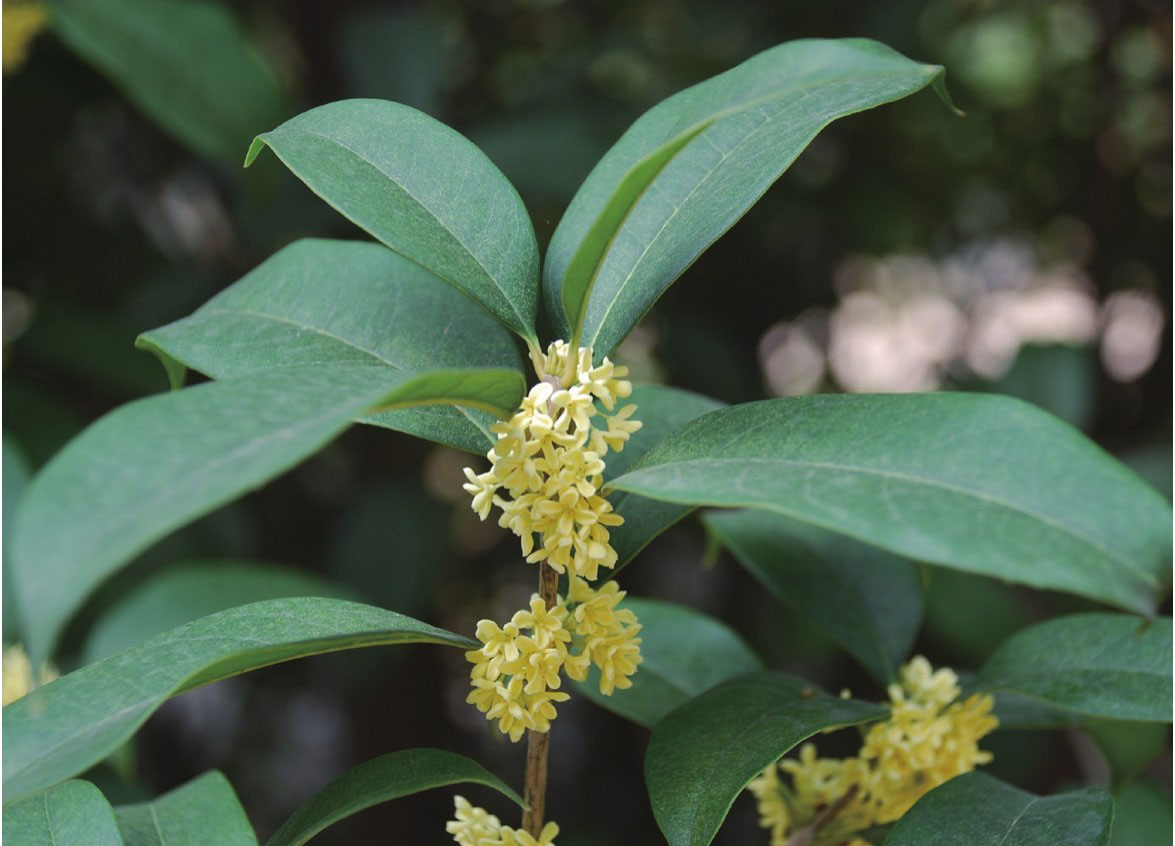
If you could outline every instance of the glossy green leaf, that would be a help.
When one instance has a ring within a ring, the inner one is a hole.
[[[249,41],[232,12],[223,3],[198,0],[51,0],[49,5],[53,30],[72,50],[111,79],[129,99],[168,132],[200,154],[235,166],[253,136],[285,116],[285,95],[274,73]]]
[[[525,809],[524,801],[503,782],[479,764],[467,757],[443,750],[422,748],[399,751],[370,760],[334,779],[300,807],[267,842],[266,846],[300,846],[333,823],[378,804],[428,789],[460,783],[482,784],[493,788]]]
[[[87,636],[83,652],[83,663],[91,663],[109,657],[159,634],[202,617],[234,607],[264,600],[303,596],[312,596],[347,599],[355,598],[345,587],[309,573],[286,566],[235,560],[210,560],[179,563],[151,576],[119,599],[97,621]]]
[[[65,846],[121,846],[124,842],[119,831],[113,810],[98,788],[86,781],[72,780],[51,787],[36,794],[12,801],[6,792],[2,822],[3,840],[13,846]]]
[[[522,375],[514,371],[439,371],[415,375],[363,363],[283,368],[146,398],[119,408],[96,422],[62,450],[34,479],[20,503],[13,521],[12,576],[20,605],[38,610],[26,623],[30,654],[39,660],[49,655],[64,624],[95,587],[132,557],[169,532],[277,476],[324,445],[364,411],[385,405],[456,401],[504,409],[515,408],[522,389]]]
[[[956,777],[926,794],[897,822],[884,841],[884,846],[1058,846],[1103,846],[1108,843],[1113,815],[1113,799],[1104,789],[1092,788],[1042,797],[1021,790],[980,772],[973,772]]]
[[[651,729],[668,713],[701,693],[730,678],[765,669],[760,659],[741,637],[722,622],[686,606],[649,599],[625,598],[621,606],[634,612],[643,628],[640,633],[642,662],[632,680],[632,687],[605,696],[599,692],[599,671],[593,667],[586,681],[573,683],[581,693],[602,707]]]
[[[970,687],[980,690],[1012,693],[1079,714],[1123,720],[1172,721],[1172,620],[1164,617],[1149,621],[1126,615],[1103,613],[1088,613],[1055,618],[1017,633],[997,650],[979,672]]]
[[[356,99],[327,104],[303,113],[255,139],[246,159],[246,167],[268,145],[296,176],[335,209],[395,251],[470,295],[500,321],[524,338],[534,340],[538,279],[538,248],[530,218],[515,189],[482,152],[459,133],[419,111],[400,104],[382,100]]]
[[[778,178],[822,128],[834,119],[905,97],[931,84],[942,94],[940,66],[919,64],[876,42],[861,39],[792,41],[765,51],[730,70],[668,98],[638,119],[595,167],[570,204],[551,241],[544,267],[544,296],[556,328],[602,357],[620,342],[667,287],[720,235],[730,228]]]
[[[721,402],[692,392],[660,385],[636,383],[633,387],[633,394],[624,402],[638,405],[634,418],[642,422],[642,428],[635,433],[622,451],[607,455],[605,478],[610,479],[622,475],[671,432],[694,418],[724,406]],[[658,535],[693,510],[691,506],[682,506],[646,498],[626,491],[612,491],[608,496],[615,512],[623,516],[625,521],[622,525],[610,529],[610,540],[619,557],[616,568],[602,575],[604,579],[611,578]]]
[[[521,369],[521,361],[511,335],[476,304],[417,265],[374,243],[305,239],[285,247],[186,318],[143,334],[136,344],[159,355],[170,373],[181,378],[185,366],[218,380],[280,367],[347,362],[377,364],[401,371],[476,368]],[[494,416],[474,408],[431,406],[368,414],[360,421],[384,426],[484,454],[495,440],[487,430]]]
[[[204,846],[215,843],[219,846],[256,846],[258,841],[234,790],[223,774],[217,771],[210,771],[149,802],[119,806],[114,810],[126,846]]]
[[[877,548],[776,513],[754,510],[708,513],[703,520],[707,528],[738,561],[793,613],[799,614],[854,655],[879,681],[895,681],[898,667],[907,658],[920,625],[923,607],[922,585],[917,566]]]
[[[5,798],[15,799],[79,773],[106,757],[128,739],[165,700],[184,691],[272,664],[316,654],[381,645],[420,642],[471,648],[476,642],[390,611],[336,599],[302,597],[273,600],[230,609],[181,626],[107,659],[82,668],[34,691],[3,709],[3,786]]]
[[[1114,823],[1110,842],[1111,846],[1151,846],[1155,844],[1166,844],[1172,842],[1172,808],[1170,788],[1160,789],[1148,782],[1138,782],[1127,787],[1115,796],[1115,810]]]
[[[1164,499],[1130,471],[1069,426],[1024,402],[1001,396],[945,393],[916,395],[828,395],[767,400],[715,411],[685,425],[648,453],[636,467],[610,482],[611,487],[678,504],[762,508],[853,537],[909,558],[1049,589],[1071,592],[1132,610],[1150,611],[1169,577],[1171,546],[1171,509]]]
[[[876,705],[830,696],[801,678],[781,673],[769,672],[737,677],[708,690],[664,717],[654,728],[646,753],[645,776],[654,815],[671,846],[706,846],[713,839],[736,797],[757,774],[803,740],[825,729],[862,723],[885,717],[886,709]]]

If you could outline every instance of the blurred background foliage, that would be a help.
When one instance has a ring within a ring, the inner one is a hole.
[[[730,402],[821,391],[1000,390],[1042,405],[1086,432],[1171,496],[1171,11],[1157,0],[897,0],[887,3],[664,0],[432,0],[398,3],[297,0],[189,5],[198,20],[169,30],[165,10],[132,62],[119,64],[87,40],[72,3],[4,3],[3,475],[6,518],[28,476],[85,425],[116,405],[167,387],[157,361],[132,347],[137,333],[185,315],[281,246],[303,236],[364,237],[269,157],[240,170],[249,138],[308,107],[353,96],[406,102],[459,129],[482,147],[520,190],[544,245],[581,179],[630,122],[658,100],[785,39],[868,35],[916,59],[944,64],[961,119],[926,94],[836,123],[824,131],[773,189],[672,288],[618,353],[641,379],[671,382]],[[513,540],[471,513],[459,482],[468,457],[383,430],[357,428],[288,476],[163,541],[104,589],[79,616],[59,657],[64,671],[196,614],[268,596],[312,591],[351,596],[469,634],[480,617],[505,618],[533,588],[534,569],[520,566]],[[263,837],[309,794],[345,768],[389,750],[429,744],[469,754],[518,786],[524,761],[464,700],[468,675],[460,655],[418,647],[316,658],[196,690],[166,705],[126,751],[91,775],[117,800],[158,794],[213,766],[226,771]],[[730,622],[772,665],[869,698],[882,692],[830,642],[783,609],[727,556],[714,554],[695,519],[660,537],[624,574],[630,592],[688,603]],[[1092,779],[1124,789],[1115,844],[1143,843],[1171,818],[1168,732],[1104,724],[1083,730],[997,733],[993,772],[1038,793]],[[578,699],[560,711],[548,812],[565,828],[560,844],[656,842],[640,769],[647,733]],[[1086,603],[937,569],[926,570],[927,616],[917,647],[935,662],[971,669],[1017,627]],[[322,843],[441,842],[452,799],[445,790],[376,808],[322,834]],[[748,800],[739,799],[717,843],[766,843]],[[151,46],[194,54],[186,82],[153,72]],[[175,111],[202,84],[221,95],[198,127]],[[18,639],[20,612],[5,605],[4,640]]]

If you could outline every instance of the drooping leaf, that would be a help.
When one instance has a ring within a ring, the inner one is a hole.
[[[920,625],[923,606],[922,584],[916,565],[877,548],[776,513],[758,510],[712,512],[702,518],[707,528],[734,557],[792,612],[804,617],[851,653],[880,681],[895,681],[899,665],[906,660]]]
[[[735,223],[795,159],[820,130],[834,119],[902,98],[932,84],[944,97],[941,66],[916,63],[879,43],[863,39],[792,41],[765,51],[730,70],[668,98],[638,119],[596,166],[578,191],[552,238],[544,266],[544,296],[557,329],[593,348],[597,357],[608,353],[623,339],[658,297],[708,246]]]
[[[354,599],[350,591],[338,584],[290,567],[246,561],[227,559],[178,563],[146,579],[109,608],[88,633],[83,652],[83,663],[88,664],[107,658],[159,634],[202,617],[230,608],[264,600],[302,596]]]
[[[341,600],[301,597],[265,601],[231,609],[183,625],[109,658],[84,667],[35,690],[3,709],[3,788],[6,799],[16,799],[83,771],[120,747],[167,698],[214,681],[276,663],[310,655],[372,646],[419,642],[471,648],[476,642],[390,611]]]
[[[633,387],[633,394],[622,403],[635,403],[638,411],[632,416],[643,424],[620,453],[609,453],[606,459],[605,479],[611,479],[622,475],[671,432],[696,417],[722,407],[719,401],[692,392],[660,385],[636,383]],[[617,489],[607,496],[615,512],[623,516],[625,523],[610,530],[610,541],[619,556],[616,568],[604,574],[605,579],[610,578],[627,564],[655,537],[688,514],[693,508],[657,501]]]
[[[53,30],[72,50],[111,79],[128,98],[169,133],[200,154],[235,166],[252,137],[285,116],[285,96],[275,75],[248,40],[232,12],[222,3],[202,0],[52,0],[49,4]]]
[[[417,265],[373,243],[304,238],[284,248],[186,318],[143,334],[136,344],[159,355],[169,372],[181,378],[185,366],[218,380],[275,368],[346,362],[377,364],[401,371],[476,368],[521,369],[521,360],[508,332],[476,304]],[[483,454],[494,442],[488,430],[492,415],[474,408],[430,406],[367,414],[360,421],[391,428]]]
[[[119,831],[113,810],[98,788],[89,782],[80,780],[71,780],[15,801],[6,794],[2,821],[3,841],[24,846],[55,846],[67,844],[79,846],[121,846],[124,842]]]
[[[981,772],[972,772],[957,777],[930,791],[899,819],[884,841],[884,846],[1057,846],[1105,846],[1109,841],[1114,802],[1109,793],[1099,787],[1042,797],[1023,791]]]
[[[1021,631],[1004,643],[980,670],[970,687],[981,690],[1012,693],[1083,715],[1122,720],[1172,721],[1172,619],[1160,618],[1149,621],[1126,615],[1105,613],[1087,613],[1056,618]]]
[[[384,100],[356,99],[332,103],[309,110],[256,137],[245,160],[247,167],[267,145],[297,177],[339,212],[398,253],[470,295],[500,321],[526,339],[533,340],[538,286],[538,248],[530,218],[513,186],[477,147],[451,128],[410,107]]]
[[[482,784],[493,788],[525,809],[524,801],[503,782],[476,762],[464,756],[443,750],[422,748],[399,751],[370,760],[334,779],[297,809],[269,840],[265,846],[300,846],[330,825],[374,805],[432,788],[461,783]]]
[[[1150,611],[1170,574],[1171,507],[1150,487],[1075,430],[1030,405],[1002,396],[951,393],[915,395],[829,395],[768,400],[715,411],[684,425],[647,454],[635,468],[610,482],[610,487],[678,504],[762,508],[841,533],[909,558],[1049,589],[1071,592],[1132,610]]]
[[[324,445],[362,412],[389,404],[408,405],[440,401],[513,409],[522,391],[522,378],[519,372],[498,370],[407,373],[362,363],[283,368],[150,397],[121,407],[93,424],[54,458],[31,483],[13,518],[12,577],[20,605],[38,610],[26,623],[29,652],[37,661],[49,655],[64,624],[94,588],[129,559],[172,530],[277,476]]]
[[[1110,842],[1111,846],[1147,846],[1172,842],[1172,805],[1169,789],[1160,789],[1150,782],[1138,782],[1127,787],[1115,795],[1115,817]]]
[[[645,775],[650,801],[658,824],[672,846],[706,846],[713,839],[736,797],[757,774],[807,737],[825,729],[856,724],[884,717],[887,710],[872,704],[830,696],[799,677],[769,671],[735,678],[710,689],[665,716],[654,728],[646,754]]]
[[[579,691],[598,705],[651,729],[668,713],[701,693],[730,678],[764,669],[762,662],[738,634],[716,619],[690,608],[672,603],[646,599],[625,598],[621,607],[632,609],[643,628],[640,633],[642,662],[632,680],[632,687],[606,696],[599,692],[599,672],[594,666],[586,681],[574,683]]]
[[[223,774],[217,771],[209,771],[181,786],[149,802],[117,806],[115,813],[125,846],[203,846],[214,843],[218,846],[257,846],[258,841],[233,788]]]

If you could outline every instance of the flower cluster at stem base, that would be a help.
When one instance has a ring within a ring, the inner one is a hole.
[[[472,665],[471,678],[473,689],[467,699],[491,720],[498,720],[499,730],[517,742],[526,730],[546,732],[556,715],[555,704],[570,697],[560,690],[562,670],[573,680],[585,680],[592,664],[600,669],[600,692],[609,695],[617,688],[628,688],[640,659],[640,625],[631,610],[616,608],[625,595],[613,580],[595,590],[583,580],[572,575],[567,599],[560,597],[550,610],[538,594],[532,595],[528,609],[518,611],[503,627],[490,620],[479,621],[476,634],[483,647],[465,653]]]
[[[523,830],[517,830],[501,824],[498,818],[479,807],[473,806],[461,796],[455,796],[455,819],[446,824],[446,831],[453,836],[453,841],[461,846],[555,846],[554,839],[559,833],[559,826],[553,822],[549,822],[542,828],[538,839]]]
[[[772,765],[747,786],[757,799],[761,825],[771,831],[771,846],[785,846],[798,831],[809,828],[811,846],[869,846],[855,833],[899,819],[921,796],[942,783],[991,760],[991,753],[978,749],[978,741],[998,726],[991,695],[973,695],[960,702],[957,675],[946,667],[934,672],[925,658],[917,656],[901,669],[901,683],[888,686],[890,717],[869,727],[857,756],[845,759],[818,759],[814,745],[804,744],[797,760],[784,760]]]

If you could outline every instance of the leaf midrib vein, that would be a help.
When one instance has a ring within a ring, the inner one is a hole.
[[[664,468],[682,469],[699,465],[744,465],[749,461],[763,464],[820,470],[832,470],[923,486],[977,500],[1041,522],[1060,533],[1074,538],[1119,564],[1138,577],[1146,584],[1153,587],[1158,585],[1156,577],[1136,566],[1132,562],[1093,539],[1045,514],[1031,511],[1025,507],[984,491],[971,490],[941,481],[885,470],[826,462],[785,459],[754,458],[750,459],[730,458],[705,458],[652,465],[634,470],[609,483],[609,487],[682,504],[707,504],[721,506],[728,504],[711,502],[701,503],[689,502],[618,485],[627,477]],[[762,507],[762,502],[749,502],[746,507]]]

